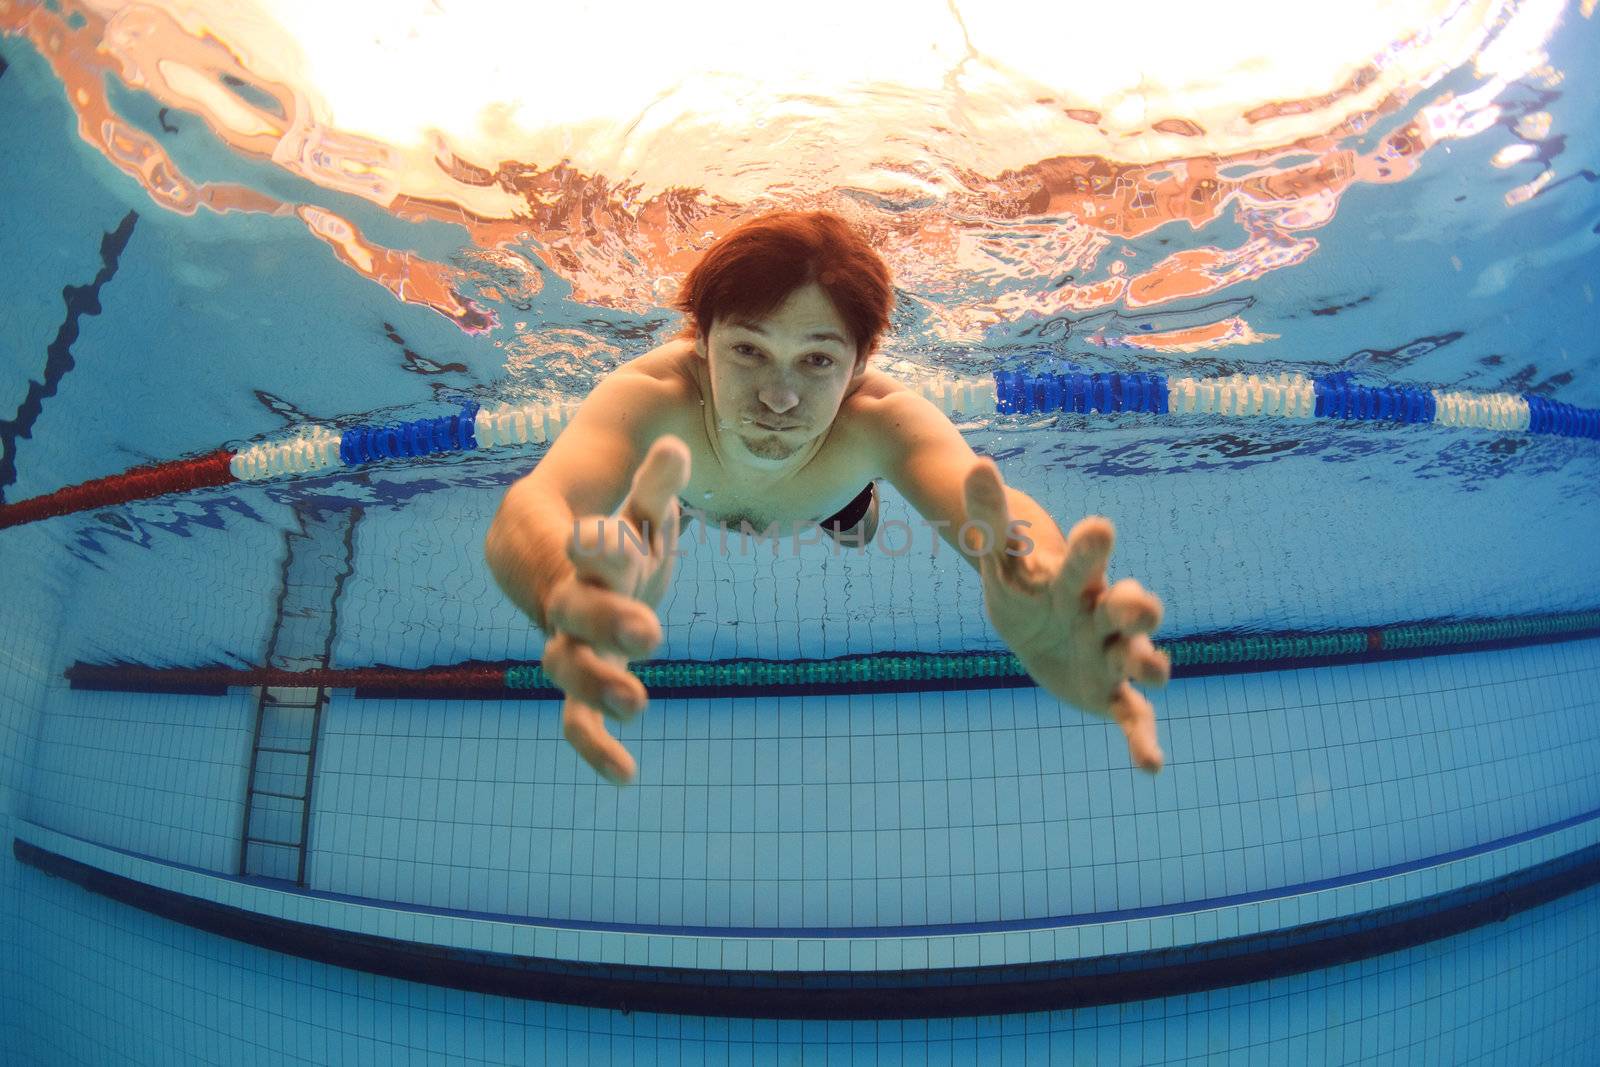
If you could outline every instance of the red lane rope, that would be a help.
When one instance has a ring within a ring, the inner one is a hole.
[[[0,505],[0,529],[62,515],[185,491],[231,484],[236,480],[229,466],[234,454],[227,450],[219,450],[194,459],[168,462],[140,468],[62,488],[46,495]]]
[[[506,664],[469,663],[457,666],[414,669],[383,667],[290,670],[275,668],[157,668],[127,665],[91,665],[74,664],[64,674],[74,685],[85,688],[164,687],[241,687],[258,686],[281,687],[366,688],[401,690],[445,687],[460,691],[505,691]]]

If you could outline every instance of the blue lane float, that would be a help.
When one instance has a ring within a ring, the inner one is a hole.
[[[1061,372],[1048,370],[1040,372],[1018,371],[998,371],[994,373],[996,412],[1000,414],[1030,414],[1054,412],[1107,413],[1130,411],[1164,414],[1168,411],[1168,386],[1165,376],[1153,373],[1133,372],[1087,373],[1076,371]]]
[[[416,457],[439,453],[477,450],[476,417],[480,407],[475,403],[467,403],[456,415],[427,419],[420,419],[396,424],[353,427],[342,434],[338,452],[340,461],[348,466],[401,457]]]
[[[1600,439],[1600,410],[1580,408],[1539,397],[1527,396],[1530,412],[1530,419],[1528,431],[1534,433]]]
[[[1312,379],[1316,398],[1315,413],[1316,417],[1392,421],[1407,423],[1432,423],[1435,419],[1437,403],[1431,391],[1414,388],[1374,387],[1353,384],[1343,375]]]

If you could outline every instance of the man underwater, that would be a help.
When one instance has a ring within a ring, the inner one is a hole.
[[[1162,620],[1162,602],[1129,577],[1107,587],[1105,570],[1116,532],[1104,516],[1085,517],[1066,535],[1033,499],[1004,483],[993,460],[978,457],[938,407],[866,365],[889,324],[894,296],[886,264],[844,220],[825,212],[778,212],[752,220],[717,241],[687,276],[676,305],[687,317],[682,335],[614,370],[596,386],[535,468],[509,488],[486,538],[485,555],[498,585],[547,635],[542,666],[564,693],[563,734],[583,759],[617,785],[634,779],[636,762],[606,728],[605,715],[627,723],[644,710],[648,694],[626,664],[651,653],[662,637],[655,610],[667,588],[688,498],[706,521],[766,529],[818,522],[835,540],[863,545],[874,537],[879,516],[875,480],[885,477],[950,545],[980,572],[988,619],[1033,679],[1059,700],[1121,724],[1134,763],[1153,774],[1163,766],[1152,704],[1131,685],[1165,686],[1171,662],[1149,639]]]

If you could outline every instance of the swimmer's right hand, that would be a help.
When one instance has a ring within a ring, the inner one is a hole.
[[[565,738],[594,769],[618,785],[632,781],[638,768],[631,754],[606,730],[605,715],[627,723],[643,711],[649,698],[644,686],[627,668],[628,660],[647,656],[660,642],[661,630],[655,610],[670,580],[680,519],[678,498],[690,476],[690,453],[683,441],[671,435],[656,440],[636,471],[629,492],[614,516],[578,516],[567,552],[575,571],[552,587],[544,605],[549,634],[542,661],[543,669],[564,692],[563,729]]]

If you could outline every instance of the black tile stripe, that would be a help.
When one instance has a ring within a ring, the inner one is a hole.
[[[91,284],[80,286],[68,285],[62,290],[67,312],[55,338],[48,347],[42,382],[29,381],[27,393],[14,418],[0,421],[0,502],[5,502],[5,489],[15,483],[17,476],[16,455],[18,438],[31,438],[31,431],[42,410],[43,401],[55,395],[61,379],[76,366],[71,347],[78,340],[80,316],[100,314],[99,291],[115,274],[138,217],[137,212],[129,211],[115,230],[103,235],[100,247],[102,265]]]
[[[623,966],[562,961],[446,948],[292,922],[150,886],[40,848],[19,838],[12,845],[17,860],[119,902],[197,929],[310,960],[419,983],[481,993],[607,1009],[725,1017],[823,1019],[935,1018],[1059,1010],[1187,994],[1274,978],[1354,962],[1467,932],[1600,883],[1600,845],[1476,885],[1351,917],[1179,949],[1163,949],[1044,964],[888,972],[768,972]]]

